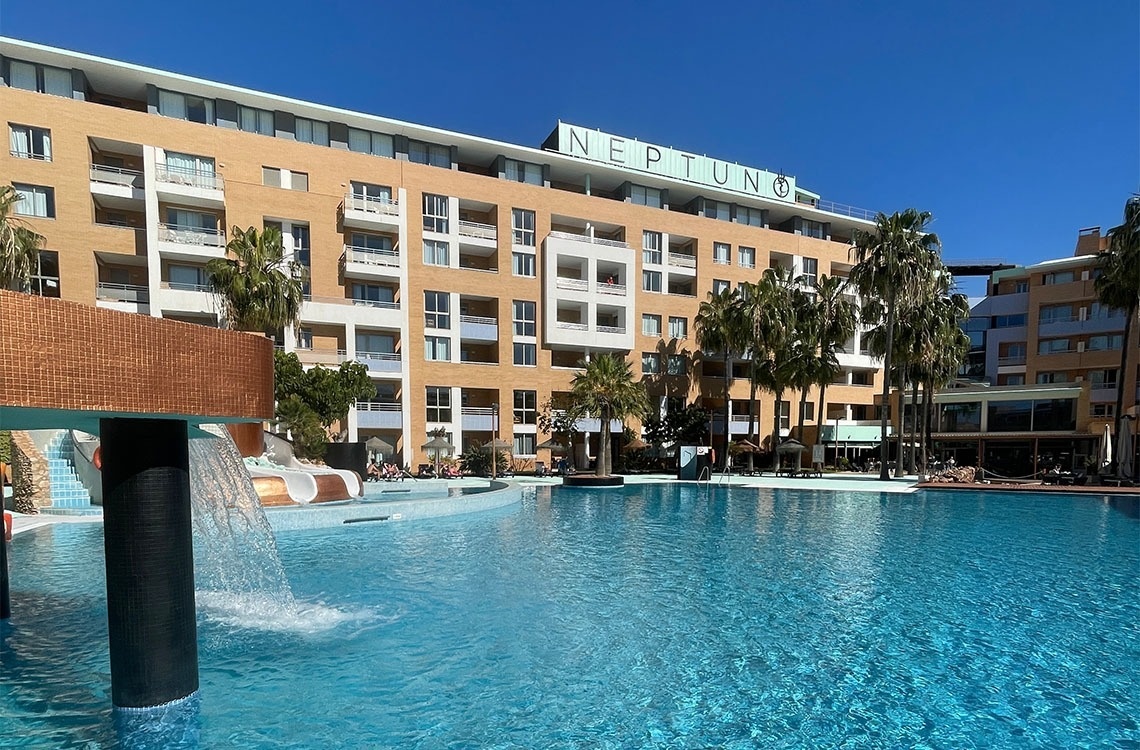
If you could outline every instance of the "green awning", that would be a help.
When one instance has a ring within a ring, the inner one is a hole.
[[[821,431],[821,443],[855,443],[878,444],[882,430],[879,426],[853,425],[838,425],[838,433],[836,437],[836,426],[832,424],[825,424]],[[888,427],[888,435],[892,434],[892,430]]]

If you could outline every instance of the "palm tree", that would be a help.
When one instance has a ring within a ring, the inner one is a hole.
[[[1124,310],[1126,314],[1120,367],[1117,379],[1117,395],[1115,415],[1115,434],[1119,435],[1123,413],[1124,391],[1129,365],[1130,340],[1133,322],[1140,309],[1140,195],[1134,195],[1125,203],[1123,224],[1108,230],[1108,247],[1098,255],[1097,262],[1098,275],[1094,281],[1098,300],[1109,307]]]
[[[649,410],[648,397],[643,386],[635,380],[629,362],[617,355],[605,354],[593,358],[584,365],[584,370],[575,374],[571,389],[570,415],[575,419],[590,415],[600,418],[600,438],[599,453],[596,463],[596,476],[609,476],[611,471],[610,424],[613,419],[624,420],[629,417],[643,417]]]
[[[936,235],[925,230],[932,218],[930,213],[911,208],[888,216],[878,213],[875,231],[856,231],[851,252],[856,264],[851,273],[851,280],[865,300],[882,300],[881,310],[885,319],[884,370],[882,401],[880,456],[880,480],[889,480],[887,440],[888,412],[894,338],[900,308],[913,298],[922,296],[918,288],[938,255],[940,243]]]
[[[781,403],[783,392],[796,382],[802,369],[802,349],[797,348],[802,336],[800,332],[804,325],[796,319],[805,308],[799,282],[787,268],[767,268],[758,284],[749,288],[749,308],[752,337],[750,347],[752,365],[750,375],[755,390],[756,385],[774,394],[773,430],[771,443],[774,469],[778,466],[778,455],[775,450],[780,441]]]
[[[816,287],[816,314],[818,321],[819,366],[817,383],[820,388],[816,422],[822,427],[826,418],[825,405],[825,394],[827,385],[835,380],[842,371],[838,363],[837,354],[855,332],[857,313],[855,302],[847,295],[849,280],[842,277],[824,275],[819,278]]]
[[[15,216],[14,206],[22,197],[11,185],[0,186],[0,289],[9,289],[29,293],[32,271],[37,265],[39,251],[45,243],[44,237],[35,232]]]
[[[727,468],[729,460],[728,450],[730,437],[730,403],[729,395],[732,377],[732,360],[740,356],[747,347],[749,327],[739,293],[726,289],[718,293],[710,292],[707,299],[701,302],[694,322],[696,341],[701,350],[710,354],[718,354],[723,358],[724,372],[723,390],[724,394],[724,443],[722,455],[724,462],[723,466]]]
[[[931,447],[931,424],[934,395],[938,389],[946,385],[957,375],[970,348],[969,337],[961,327],[961,322],[969,316],[969,305],[965,295],[945,293],[935,298],[924,310],[920,318],[920,353],[912,370],[912,382],[921,383],[923,395],[922,421],[920,430],[924,457],[928,455]]]
[[[223,301],[224,315],[229,327],[245,331],[259,331],[271,334],[283,327],[296,322],[304,299],[302,283],[303,266],[298,261],[286,259],[280,228],[267,227],[260,233],[253,227],[243,230],[236,226],[227,247],[229,257],[210,260],[206,268],[209,281]]]

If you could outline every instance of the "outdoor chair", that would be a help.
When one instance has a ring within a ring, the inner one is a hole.
[[[549,472],[544,462],[540,461],[535,461],[535,465],[534,474],[535,477],[545,477],[549,475]]]

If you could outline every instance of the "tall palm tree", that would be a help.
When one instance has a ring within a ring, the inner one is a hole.
[[[29,292],[32,272],[37,265],[38,255],[45,241],[44,237],[31,229],[15,215],[14,206],[22,198],[12,185],[0,186],[0,289],[6,289]]]
[[[961,294],[943,294],[931,301],[920,317],[920,353],[912,370],[912,381],[922,385],[923,400],[921,428],[915,430],[921,432],[922,455],[926,457],[931,449],[931,422],[936,391],[953,380],[958,373],[969,351],[970,339],[960,325],[969,315],[969,305],[966,296]]]
[[[729,396],[732,378],[732,361],[743,353],[749,342],[749,327],[739,293],[727,289],[717,293],[710,292],[707,299],[701,302],[694,322],[696,341],[702,352],[720,355],[723,361],[724,371],[723,389],[724,393],[724,442],[722,454],[724,467],[728,466],[729,458],[728,451],[730,435],[730,401]]]
[[[271,333],[297,321],[304,298],[302,283],[303,266],[295,260],[286,258],[280,229],[268,226],[260,233],[253,227],[243,230],[235,225],[227,249],[229,257],[210,260],[206,267],[208,278],[214,289],[221,297],[228,326],[238,330]]]
[[[1125,384],[1129,370],[1130,339],[1134,320],[1140,310],[1140,195],[1133,195],[1125,204],[1122,224],[1107,231],[1108,247],[1097,257],[1097,269],[1099,273],[1094,283],[1098,298],[1101,303],[1110,307],[1124,310],[1126,314],[1120,367],[1117,379],[1117,395],[1115,415],[1115,434],[1119,435],[1123,413]]]
[[[765,270],[760,281],[749,294],[752,334],[750,375],[753,385],[774,393],[773,428],[771,443],[774,469],[778,466],[778,455],[775,451],[780,441],[781,404],[783,392],[795,384],[802,369],[802,349],[796,349],[803,338],[800,332],[804,325],[796,317],[805,310],[803,295],[799,282],[789,269],[778,267]]]
[[[576,373],[572,382],[569,413],[576,419],[588,415],[600,418],[600,442],[596,466],[596,476],[609,476],[611,472],[610,423],[615,419],[623,421],[629,417],[642,417],[649,412],[649,402],[644,386],[636,381],[629,362],[618,355],[606,354],[594,357],[584,365],[584,370]]]
[[[890,215],[877,214],[875,231],[856,231],[851,252],[856,264],[851,273],[851,280],[865,300],[882,300],[881,310],[885,319],[884,370],[882,401],[880,457],[880,480],[889,480],[887,438],[891,361],[900,303],[904,305],[921,290],[917,288],[937,257],[940,243],[936,235],[926,231],[932,217],[930,213],[912,208]]]
[[[854,333],[857,320],[857,305],[848,295],[849,280],[843,277],[823,275],[816,284],[816,315],[819,322],[818,326],[819,366],[817,423],[822,427],[826,418],[825,405],[825,394],[827,385],[835,380],[842,371],[838,364],[837,354]]]

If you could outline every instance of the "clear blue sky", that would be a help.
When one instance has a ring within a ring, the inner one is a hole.
[[[1140,186],[1140,4],[1135,0],[1053,1],[856,2],[852,0],[715,3],[524,2],[520,0],[487,3],[252,0],[73,2],[0,0],[1,34],[310,100],[537,147],[559,119],[765,168],[782,169],[827,199],[888,212],[912,206],[932,211],[947,259],[996,257],[1022,263],[1071,254],[1079,227],[1118,224],[1125,199]]]

